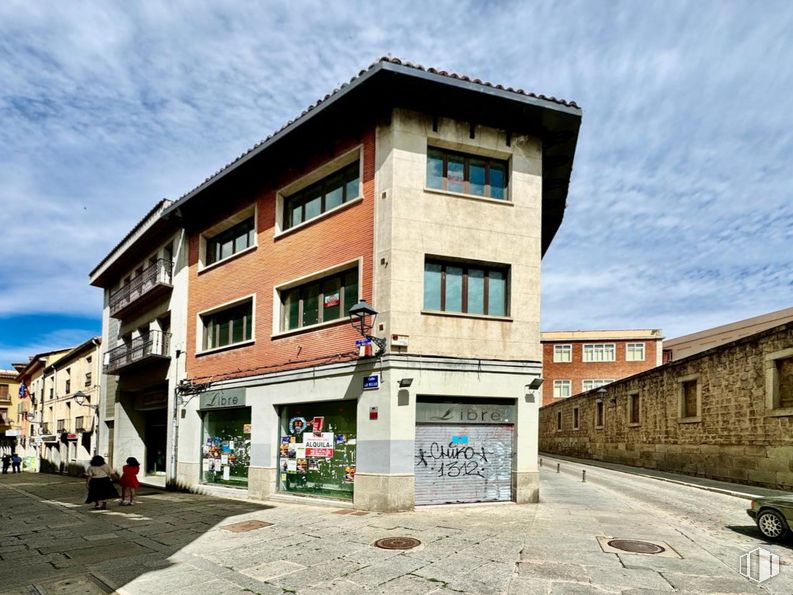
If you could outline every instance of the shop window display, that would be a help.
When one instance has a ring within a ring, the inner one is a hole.
[[[209,411],[204,413],[203,422],[202,463],[202,482],[207,483],[225,485],[235,487],[247,487],[248,479],[248,468],[250,464],[250,449],[251,417],[250,408]]]
[[[281,424],[279,458],[279,486],[282,491],[334,498],[352,499],[356,462],[356,402],[341,402],[317,403],[283,407],[281,411]]]

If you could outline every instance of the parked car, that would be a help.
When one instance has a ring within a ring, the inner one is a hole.
[[[751,508],[747,510],[748,515],[755,520],[759,529],[764,536],[770,539],[781,539],[789,533],[790,525],[793,520],[793,495],[756,498],[751,503]]]

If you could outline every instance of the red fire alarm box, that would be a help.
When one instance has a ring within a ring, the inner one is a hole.
[[[376,407],[370,407],[369,410],[369,419],[372,420],[377,420],[378,418],[378,408]]]

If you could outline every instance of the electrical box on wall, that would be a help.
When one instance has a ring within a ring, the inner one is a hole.
[[[403,335],[393,334],[391,338],[391,348],[407,348],[409,344],[407,335]]]
[[[370,407],[369,410],[369,420],[378,420],[378,407]]]

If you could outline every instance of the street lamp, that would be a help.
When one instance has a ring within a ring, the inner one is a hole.
[[[385,353],[386,345],[385,340],[377,337],[371,336],[370,332],[374,326],[378,312],[363,299],[349,309],[348,313],[351,325],[361,336],[377,345],[378,351],[374,356],[380,356]],[[371,323],[367,320],[371,316]]]
[[[98,405],[94,405],[90,404],[88,395],[79,390],[73,397],[78,406],[86,406],[98,409],[99,407]]]

